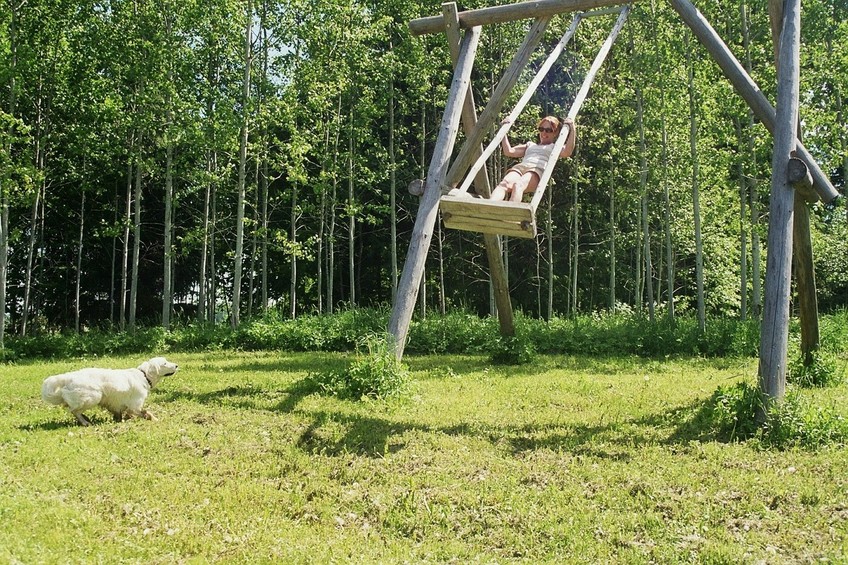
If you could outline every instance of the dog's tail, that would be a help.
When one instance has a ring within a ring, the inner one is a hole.
[[[61,393],[63,384],[62,380],[56,377],[51,377],[46,379],[43,383],[41,392],[42,398],[46,403],[56,405],[63,405],[65,402]]]

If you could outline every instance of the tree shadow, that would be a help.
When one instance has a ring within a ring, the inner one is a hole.
[[[530,424],[522,426],[490,424],[470,421],[447,426],[435,426],[410,422],[399,422],[372,416],[353,415],[336,411],[323,411],[312,414],[312,421],[295,443],[305,451],[332,456],[346,454],[379,457],[402,450],[405,446],[401,436],[408,431],[466,437],[485,441],[506,451],[516,457],[523,457],[532,452],[543,450],[559,451],[613,461],[630,461],[637,449],[653,446],[688,446],[694,442],[731,442],[735,440],[720,433],[713,418],[715,401],[714,396],[654,414],[596,425]],[[324,427],[331,424],[335,428],[340,426],[344,429],[340,436],[337,429],[324,432]]]
[[[230,386],[220,389],[200,393],[184,390],[175,390],[159,393],[167,402],[184,401],[206,405],[222,405],[251,410],[267,410],[284,413],[291,413],[303,398],[317,391],[317,387],[309,377],[298,380],[285,388],[271,389],[254,386],[249,384]]]
[[[371,414],[356,414],[344,408],[302,412],[310,421],[295,442],[305,452],[336,456],[351,454],[369,457],[380,457],[405,449],[404,434],[409,431],[481,439],[518,457],[540,450],[566,451],[574,454],[627,462],[637,448],[658,445],[685,446],[693,442],[734,441],[733,437],[723,433],[716,424],[716,393],[709,397],[637,418],[627,418],[600,424],[551,424],[501,425],[469,421],[443,426],[387,419]],[[319,391],[318,386],[308,375],[288,385],[278,388],[239,384],[205,392],[185,390],[156,391],[163,401],[185,401],[204,405],[227,406],[240,409],[269,411],[283,414],[292,413],[304,398]],[[274,359],[246,362],[236,367],[241,371],[268,372],[290,372],[319,369],[341,368],[348,362],[344,357],[329,356],[315,364],[305,359]],[[483,359],[468,356],[449,368],[433,367],[431,371],[457,373],[474,372],[490,366]],[[506,377],[533,373],[531,368],[522,367],[498,368],[493,369]],[[409,361],[410,368],[418,372],[426,372],[428,359],[420,357]],[[433,378],[446,376],[437,374]]]
[[[272,372],[295,373],[309,373],[330,370],[338,370],[345,366],[349,361],[347,354],[333,353],[312,353],[308,355],[258,360],[244,361],[231,366],[231,371],[244,372],[258,372],[265,373]]]

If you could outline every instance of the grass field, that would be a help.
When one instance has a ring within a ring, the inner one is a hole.
[[[343,367],[348,359],[344,354],[220,353],[172,355],[182,369],[151,394],[147,406],[160,420],[114,423],[106,412],[92,412],[95,426],[80,428],[66,411],[42,404],[39,384],[47,375],[92,364],[89,360],[0,366],[0,563],[244,563],[806,563],[848,563],[848,450],[842,448],[777,450],[757,442],[723,443],[693,421],[717,387],[755,378],[756,360],[684,360],[600,359],[548,356],[527,367],[491,367],[485,357],[434,356],[406,358],[415,380],[413,395],[406,400],[357,402],[319,396],[306,385],[309,372]],[[812,400],[848,413],[848,384],[838,388],[804,391]],[[111,367],[136,366],[141,357],[100,359],[96,364]]]

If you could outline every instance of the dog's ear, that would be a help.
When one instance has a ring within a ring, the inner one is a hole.
[[[146,374],[148,374],[150,370],[150,365],[149,361],[146,361],[142,363],[136,368]]]

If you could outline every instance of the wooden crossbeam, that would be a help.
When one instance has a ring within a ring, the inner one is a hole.
[[[465,29],[476,26],[513,21],[532,18],[549,18],[559,14],[620,5],[622,0],[536,0],[536,1],[489,7],[459,12],[459,19],[461,28]],[[410,31],[415,35],[420,35],[443,32],[445,26],[445,20],[442,15],[413,19],[409,24]]]

